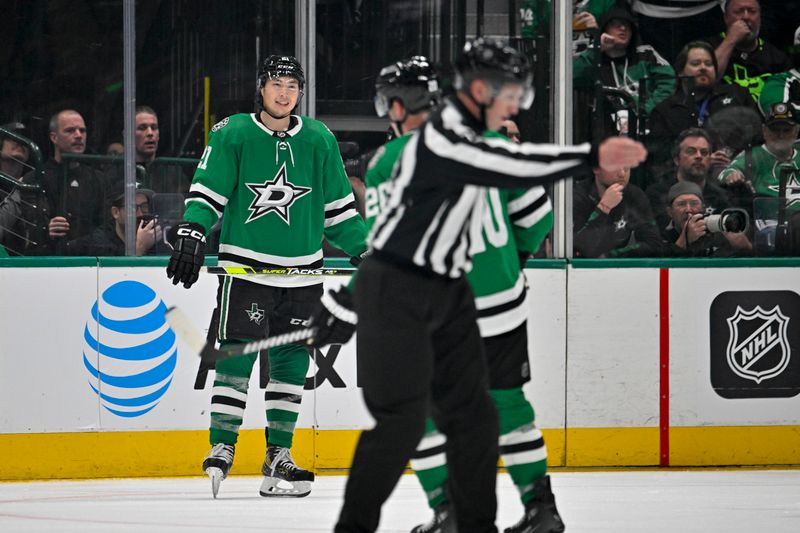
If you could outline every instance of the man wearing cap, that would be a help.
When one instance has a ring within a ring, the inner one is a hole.
[[[704,211],[704,203],[702,191],[698,185],[689,181],[680,181],[669,188],[667,212],[670,218],[670,223],[664,234],[674,256],[730,256],[740,252],[748,253],[751,248],[748,240],[743,233],[713,233],[708,231]]]
[[[101,227],[96,228],[88,235],[66,242],[65,255],[93,256],[120,256],[125,255],[125,227],[126,213],[124,205],[124,190],[120,184],[114,192],[110,208],[111,222]],[[151,215],[150,208],[154,192],[148,189],[139,188],[138,183],[135,197],[136,211],[136,256],[151,255],[155,252],[155,244],[162,239],[162,228],[157,223],[157,219]]]
[[[779,184],[782,172],[786,172],[787,185],[786,194],[787,203],[790,208],[800,207],[800,153],[794,145],[800,132],[800,128],[794,107],[786,103],[781,102],[770,105],[762,131],[765,140],[764,144],[754,147],[748,157],[745,151],[738,155],[727,168],[722,171],[718,178],[721,183],[729,187],[750,181],[756,196],[778,198]]]
[[[28,148],[12,139],[7,137],[0,137],[0,171],[14,178],[19,179],[27,168],[27,162],[29,158]],[[30,134],[22,123],[18,122],[13,122],[0,126],[4,129],[29,138]],[[0,191],[7,193],[12,189],[4,182],[0,181]],[[6,195],[0,192],[0,200]]]
[[[649,114],[655,106],[673,94],[676,86],[674,71],[667,61],[656,52],[651,46],[640,44],[637,26],[633,15],[624,7],[614,7],[605,13],[599,21],[601,32],[599,39],[599,48],[590,48],[575,58],[573,65],[574,87],[578,89],[593,89],[597,78],[601,79],[603,85],[622,89],[632,96],[637,105],[642,91],[639,86],[643,79],[647,80],[647,99],[644,103],[644,114]],[[627,115],[629,111],[618,97],[608,101],[605,114],[608,118],[603,131],[608,135],[627,132]]]
[[[21,190],[9,181],[0,179],[0,243],[10,255],[30,255],[46,241],[46,223],[45,214],[42,209],[42,202],[38,201],[37,194]],[[7,177],[21,180],[24,172],[32,168],[28,163],[29,155],[28,147],[8,137],[0,137],[0,171]],[[30,139],[30,133],[21,122],[12,122],[1,126],[6,130]]]

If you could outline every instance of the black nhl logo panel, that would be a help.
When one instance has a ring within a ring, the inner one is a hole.
[[[725,398],[767,398],[792,397],[800,394],[800,295],[792,291],[734,291],[722,293],[713,300],[710,310],[710,373],[711,383],[716,393]]]

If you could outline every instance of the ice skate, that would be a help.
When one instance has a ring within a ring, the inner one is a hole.
[[[232,465],[235,449],[234,445],[219,443],[214,445],[205,458],[202,465],[203,470],[211,479],[213,497],[216,499],[221,482],[226,478]]]
[[[434,515],[430,521],[426,523],[418,525],[411,530],[411,533],[457,533],[455,516],[451,507],[448,503],[443,503],[434,508]]]
[[[551,490],[549,476],[545,476],[535,482],[536,497],[525,505],[525,513],[518,523],[504,530],[504,533],[560,533],[565,531],[565,526],[556,508],[554,496]]]
[[[297,466],[294,462],[288,448],[277,446],[268,446],[265,460],[262,466],[262,473],[264,477],[260,490],[260,495],[266,497],[305,497],[311,492],[311,484],[314,480],[314,474]]]

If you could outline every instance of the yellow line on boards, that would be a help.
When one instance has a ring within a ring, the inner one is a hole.
[[[0,480],[89,479],[95,478],[200,476],[202,459],[210,447],[207,430],[178,431],[154,431],[0,434],[0,454],[15,460],[0,462]],[[800,465],[800,426],[753,426],[749,427],[672,427],[670,433],[670,464],[675,467],[774,466]],[[572,469],[589,468],[658,467],[658,427],[646,428],[605,428],[543,429],[550,467]],[[341,473],[350,467],[360,430],[317,430],[299,427],[294,436],[293,456],[299,465],[319,473],[330,472]],[[260,428],[241,431],[231,475],[259,475],[265,451],[264,433]]]

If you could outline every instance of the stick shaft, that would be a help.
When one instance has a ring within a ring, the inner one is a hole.
[[[328,268],[308,269],[288,267],[286,268],[273,268],[271,267],[261,268],[242,266],[217,266],[215,267],[209,266],[205,268],[209,274],[234,276],[249,275],[295,276],[325,276],[352,275],[356,268]]]

